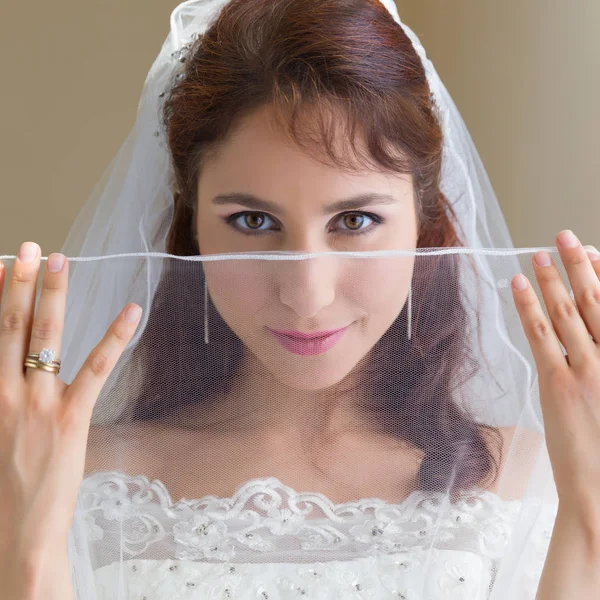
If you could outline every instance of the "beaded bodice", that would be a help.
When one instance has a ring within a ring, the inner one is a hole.
[[[500,563],[510,548],[513,529],[523,513],[521,501],[506,501],[490,491],[469,492],[450,505],[445,494],[416,491],[398,505],[372,498],[335,505],[321,493],[297,492],[273,477],[251,479],[238,488],[232,498],[207,497],[173,502],[163,482],[113,471],[96,473],[84,479],[80,497],[90,543],[99,600],[127,600],[266,599],[402,598],[406,600],[487,599]],[[536,511],[535,530],[529,537],[526,556],[525,580],[518,584],[522,599],[534,599],[557,508],[545,504]]]

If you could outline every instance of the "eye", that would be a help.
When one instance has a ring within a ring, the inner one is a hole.
[[[233,214],[224,219],[227,223],[235,229],[247,235],[257,235],[269,231],[276,231],[280,229],[279,225],[270,216],[265,213],[253,211],[245,211]],[[384,219],[374,214],[358,211],[354,211],[340,214],[335,221],[342,221],[342,227],[336,231],[335,229],[329,230],[336,235],[357,235],[367,233],[371,231],[378,225],[383,223]]]
[[[382,223],[383,219],[374,214],[357,211],[353,212],[343,213],[339,218],[343,225],[341,229],[343,234],[361,234],[366,233],[374,229],[375,226]],[[369,226],[368,221],[366,227],[363,226],[367,220],[371,222]]]
[[[268,221],[275,222],[266,213],[258,212],[247,212],[236,213],[226,218],[226,222],[236,229],[246,234],[253,235],[270,229],[261,227]]]

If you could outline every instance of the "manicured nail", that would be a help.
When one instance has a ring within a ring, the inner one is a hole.
[[[30,242],[26,242],[21,245],[18,253],[18,257],[21,262],[26,263],[32,262],[37,256],[39,251],[39,247],[36,243]]]
[[[550,255],[546,252],[541,252],[535,256],[535,260],[539,267],[545,267],[550,266],[552,262],[551,259]]]
[[[63,255],[54,253],[49,256],[47,263],[48,271],[52,273],[56,273],[62,270],[65,262]]]
[[[136,305],[131,305],[126,311],[125,316],[125,320],[128,322],[133,323],[138,321],[142,313],[142,308]]]
[[[573,248],[577,246],[579,242],[577,238],[571,230],[565,230],[559,234],[559,244],[565,248]]]
[[[527,286],[527,281],[525,277],[521,274],[519,274],[514,278],[513,282],[513,286],[515,290],[520,291],[524,290]]]

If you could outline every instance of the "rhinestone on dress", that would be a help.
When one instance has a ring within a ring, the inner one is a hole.
[[[39,354],[39,358],[40,362],[47,364],[51,364],[55,359],[55,351],[48,348],[43,348]]]

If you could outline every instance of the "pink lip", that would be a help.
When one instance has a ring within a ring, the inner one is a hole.
[[[348,327],[346,327],[333,330],[310,333],[304,333],[299,331],[287,330],[269,330],[273,332],[273,333],[289,337],[292,337],[305,340],[317,338],[326,337],[333,334],[343,330]]]
[[[284,348],[296,354],[305,356],[321,354],[332,348],[343,336],[349,326],[340,329],[308,334],[296,331],[285,331],[269,330]]]

